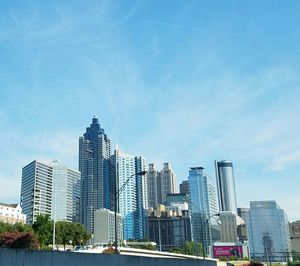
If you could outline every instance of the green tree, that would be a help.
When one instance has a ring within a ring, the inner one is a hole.
[[[71,223],[66,221],[58,221],[60,222],[56,222],[56,243],[64,246],[64,251],[67,244],[69,244],[70,239],[72,241],[73,241],[74,229],[74,224]]]
[[[33,224],[32,227],[34,231],[37,236],[39,241],[42,248],[47,247],[51,242],[52,244],[53,228],[53,223],[50,219],[50,216],[48,215],[39,214],[36,218],[36,220]]]
[[[16,223],[12,226],[13,231],[17,231],[22,233],[33,232],[32,226],[28,224]]]
[[[176,253],[190,255],[202,255],[203,253],[202,245],[200,243],[196,243],[191,241],[186,241],[181,248],[173,248],[171,251],[171,252]]]
[[[0,223],[0,233],[11,232],[16,231],[13,229],[13,225],[7,223],[1,222]]]
[[[82,244],[87,242],[91,237],[91,236],[81,224],[77,223],[73,223],[65,221],[58,221],[60,222],[56,222],[56,243],[64,246],[64,250],[66,245],[70,243],[70,239],[72,241],[73,249],[75,245],[82,245]]]
[[[76,245],[82,245],[82,244],[87,242],[91,237],[91,236],[87,231],[81,224],[77,223],[73,224],[74,228],[73,233],[72,244],[73,242],[73,248]]]

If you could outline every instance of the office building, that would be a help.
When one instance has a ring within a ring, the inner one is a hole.
[[[110,160],[116,165],[118,181],[119,201],[119,211],[123,219],[123,234],[125,240],[131,239],[140,240],[145,238],[147,213],[147,191],[146,176],[135,175],[138,173],[145,170],[145,158],[130,155],[123,152],[118,148]]]
[[[215,191],[213,187],[213,183],[211,178],[205,173],[203,167],[192,167],[189,171],[188,181],[189,183],[190,200],[191,200],[190,208],[192,212],[192,227],[193,241],[203,243],[203,246],[206,253],[208,253],[208,249],[212,242],[212,238],[211,231],[212,225],[217,228],[218,223],[215,217],[210,217],[214,214],[217,214],[216,203]]]
[[[187,194],[189,194],[188,185],[188,181],[181,181],[183,182],[179,185],[180,191],[180,193]]]
[[[221,241],[224,242],[238,242],[237,229],[237,218],[236,214],[230,211],[221,211],[219,216],[221,224]]]
[[[22,169],[21,198],[21,206],[25,215],[26,213],[26,223],[32,224],[36,220],[36,216],[40,214],[48,214],[53,219],[74,222],[78,222],[79,220],[80,179],[80,172],[61,165],[56,161],[49,163],[40,162],[35,160]]]
[[[0,222],[11,224],[19,223],[24,224],[25,224],[26,220],[26,215],[24,214],[22,214],[22,209],[20,205],[21,204],[12,204],[0,203]]]
[[[160,195],[161,200],[161,204],[165,204],[166,202],[166,197],[168,193],[175,193],[176,191],[176,177],[174,172],[171,168],[170,163],[164,163],[164,166],[160,173],[161,192],[160,190],[161,196]]]
[[[164,163],[164,167],[163,168],[160,172],[156,170],[155,169],[154,164],[149,164],[149,168],[147,172],[148,199],[148,206],[150,207],[154,207],[158,204],[166,204],[166,200],[167,194],[174,193],[176,192],[176,176],[169,163]]]
[[[294,251],[300,253],[300,221],[296,221],[294,222],[290,222],[289,225],[289,230],[291,242],[291,247],[292,251]]]
[[[148,203],[148,207],[154,207],[162,200],[158,200],[158,191],[160,191],[159,172],[155,169],[154,164],[149,164],[149,166],[146,177],[147,179],[147,185]]]
[[[94,216],[94,243],[109,244],[110,242],[110,244],[114,243],[115,239],[115,216],[114,212],[107,209],[99,209],[95,211]],[[118,243],[121,243],[123,240],[123,220],[121,215],[117,213],[117,235]]]
[[[81,222],[91,234],[94,232],[94,211],[101,208],[112,209],[112,205],[114,194],[110,191],[114,191],[115,179],[115,175],[111,174],[110,158],[111,152],[111,141],[106,135],[104,130],[100,125],[97,117],[94,117],[90,126],[86,128],[86,132],[79,139],[79,170],[81,173],[81,195],[80,214]]]
[[[237,233],[238,235],[239,241],[243,243],[248,240],[247,233],[246,223],[245,222],[242,224],[238,225],[237,229]],[[237,212],[238,216],[242,218],[244,220],[242,221],[246,221],[246,214],[248,210],[249,212],[249,208],[237,208]]]
[[[297,221],[289,223],[289,227],[291,243],[292,250],[296,252],[300,253],[300,221]]]
[[[232,211],[233,213],[237,214],[237,205],[236,196],[235,183],[233,170],[233,166],[232,162],[223,160],[225,161],[215,161],[215,165],[216,177],[218,194],[219,202],[219,210],[222,211]]]
[[[171,206],[173,202],[174,203],[185,203],[189,204],[190,203],[190,199],[189,195],[188,195],[184,193],[168,193],[166,197],[166,206]]]
[[[285,212],[281,209],[279,207],[275,201],[269,200],[271,201],[254,201],[250,202],[250,210],[246,214],[246,222],[250,253],[251,260],[259,260],[267,262],[285,262],[290,259],[287,254],[291,252],[291,248],[288,219]]]
[[[158,205],[156,210],[152,209],[149,213],[148,219],[149,225],[149,240],[157,243],[157,249],[164,251],[169,251],[173,248],[180,247],[187,241],[192,241],[191,228],[191,217],[188,208],[188,204],[174,204],[170,209],[166,209],[164,205]]]

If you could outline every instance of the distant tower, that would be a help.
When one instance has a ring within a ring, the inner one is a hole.
[[[230,211],[236,214],[237,214],[237,207],[236,194],[234,177],[233,170],[233,166],[231,161],[227,161],[223,160],[225,161],[215,161],[216,178],[219,202],[219,207],[220,211]]]
[[[149,166],[146,177],[147,179],[147,185],[148,203],[148,207],[155,207],[158,203],[158,189],[159,191],[158,184],[159,186],[158,181],[159,172],[155,170],[154,164],[149,164]]]
[[[183,182],[179,185],[180,191],[180,193],[187,194],[189,194],[188,187],[188,181],[181,181]]]
[[[100,125],[97,117],[93,117],[91,126],[86,128],[86,132],[79,139],[79,169],[81,173],[81,222],[91,234],[93,233],[94,227],[94,210],[102,208],[111,209],[113,193],[110,193],[112,184],[115,184],[114,175],[111,179],[110,161],[109,160],[111,153],[111,140],[109,139]]]
[[[164,163],[164,166],[160,174],[160,180],[161,186],[160,184],[161,189],[160,194],[161,192],[161,204],[165,204],[166,202],[166,198],[168,193],[175,193],[176,191],[176,177],[174,172],[171,168],[169,163]]]
[[[191,202],[190,207],[192,211],[192,226],[193,238],[195,242],[203,243],[206,254],[212,242],[212,237],[211,233],[212,225],[216,227],[216,220],[212,217],[210,220],[210,216],[217,213],[216,204],[216,196],[212,181],[210,177],[204,173],[204,167],[191,167],[188,178],[189,186],[190,198]]]
[[[154,167],[154,164],[149,164],[149,167],[147,173],[147,178],[148,200],[148,207],[154,207],[158,204],[165,204],[166,200],[167,194],[171,194],[175,193],[176,189],[175,190],[176,184],[176,177],[174,172],[171,168],[169,163],[164,163],[164,167],[161,172],[156,171]]]

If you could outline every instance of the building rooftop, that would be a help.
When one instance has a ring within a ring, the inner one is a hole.
[[[1,203],[0,201],[0,206],[11,207],[11,208],[15,208],[20,204],[17,203],[13,204]]]

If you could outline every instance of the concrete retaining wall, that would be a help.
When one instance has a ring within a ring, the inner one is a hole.
[[[186,259],[154,258],[133,256],[117,255],[91,254],[67,252],[37,251],[22,250],[0,249],[0,266],[167,266],[165,265],[174,266],[221,266],[215,261]]]

